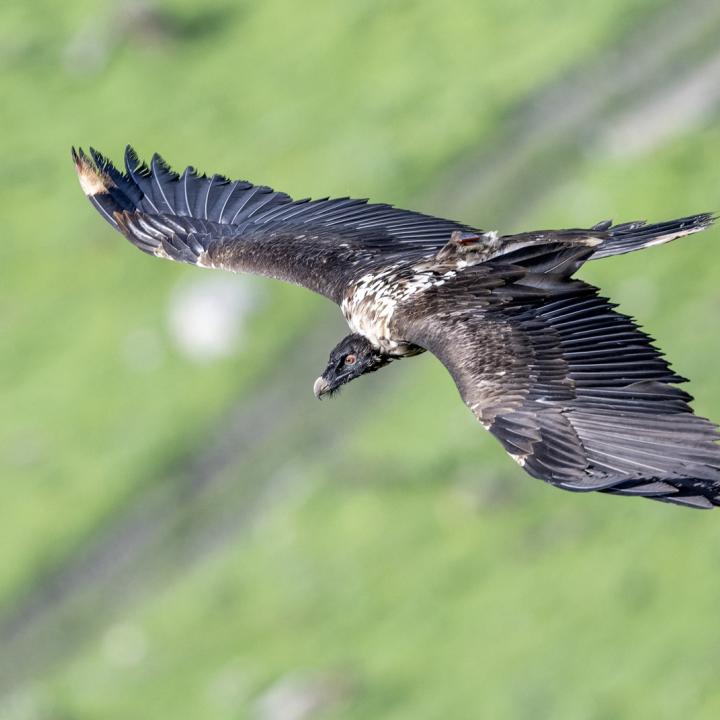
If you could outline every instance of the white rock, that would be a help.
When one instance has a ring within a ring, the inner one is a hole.
[[[257,305],[256,290],[247,278],[216,275],[184,279],[173,292],[170,300],[168,321],[171,335],[177,347],[184,355],[197,362],[208,362],[230,356],[240,348],[243,339],[246,319]]]

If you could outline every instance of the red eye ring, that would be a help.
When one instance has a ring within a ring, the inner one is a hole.
[[[356,355],[352,354],[350,354],[345,357],[345,361],[344,361],[346,365],[351,365],[355,364],[357,359]]]

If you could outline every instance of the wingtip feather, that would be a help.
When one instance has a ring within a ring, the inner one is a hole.
[[[81,188],[86,196],[91,197],[100,194],[107,193],[115,184],[112,179],[104,170],[101,162],[97,162],[97,158],[92,158],[86,154],[82,148],[71,147],[71,156],[74,162]],[[95,157],[95,151],[91,149],[91,154]]]
[[[150,169],[146,163],[141,161],[138,155],[132,146],[128,144],[125,150],[124,159],[127,173],[131,178],[144,177],[148,177],[151,173]]]
[[[159,153],[155,152],[152,157],[150,166],[153,173],[157,175],[166,174],[170,176],[172,180],[177,180],[179,176],[164,159]]]

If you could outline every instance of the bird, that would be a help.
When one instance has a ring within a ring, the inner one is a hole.
[[[563,490],[643,497],[693,508],[720,507],[720,433],[716,424],[693,413],[690,395],[677,386],[687,380],[674,372],[646,333],[593,286],[575,276],[584,263],[660,245],[709,228],[718,217],[709,212],[656,223],[602,221],[589,227],[507,234],[362,199],[346,197],[296,200],[272,188],[215,174],[208,177],[189,166],[179,175],[156,153],[146,165],[128,145],[121,170],[95,149],[71,151],[81,188],[99,214],[137,248],[149,255],[202,267],[252,273],[300,285],[338,304],[351,332],[336,345],[313,389],[318,398],[332,395],[348,382],[400,360],[429,351],[447,368],[469,410],[528,474]]]

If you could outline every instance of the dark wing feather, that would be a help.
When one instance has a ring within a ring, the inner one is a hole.
[[[598,224],[602,226],[608,224],[606,231],[607,236],[605,240],[594,252],[591,259],[597,259],[629,252],[666,243],[681,237],[702,231],[710,227],[718,217],[712,213],[704,213],[649,225],[644,221],[637,221],[612,226],[609,222]]]
[[[340,302],[342,289],[351,278],[396,259],[430,256],[445,244],[454,230],[478,232],[459,223],[360,199],[294,200],[287,194],[242,180],[231,181],[220,175],[205,177],[189,167],[179,176],[156,154],[148,165],[141,162],[131,148],[126,149],[124,173],[99,153],[91,149],[91,157],[73,150],[73,156],[84,191],[101,214],[141,250],[161,257],[207,266],[258,273],[303,285]]]
[[[500,259],[504,262],[525,265],[532,261],[537,271],[550,272],[549,268],[541,268],[539,260],[543,256],[550,256],[553,251],[585,245],[593,248],[585,259],[599,259],[666,243],[679,238],[705,230],[713,224],[717,218],[713,213],[703,213],[677,219],[651,224],[641,221],[612,225],[612,221],[603,221],[588,229],[541,230],[497,237],[483,249],[489,259]]]
[[[580,491],[596,490],[625,495],[640,495],[696,507],[720,506],[720,450],[718,429],[707,420],[694,415],[688,403],[692,398],[674,385],[685,380],[674,373],[646,334],[628,317],[619,313],[590,286],[576,280],[566,294],[523,303],[493,291],[490,296],[469,299],[465,288],[446,283],[427,298],[425,315],[418,306],[407,320],[407,339],[432,352],[447,366],[469,408],[529,474],[565,489]]]
[[[491,262],[522,266],[546,279],[555,276],[569,278],[586,261],[625,253],[660,244],[707,229],[717,219],[711,214],[705,213],[650,225],[642,221],[613,225],[611,221],[603,221],[588,229],[541,230],[500,236],[495,232],[465,235],[461,232],[454,232],[444,246],[428,261],[423,262],[417,269],[429,269],[440,273],[458,268],[457,261],[464,261],[463,267]]]

